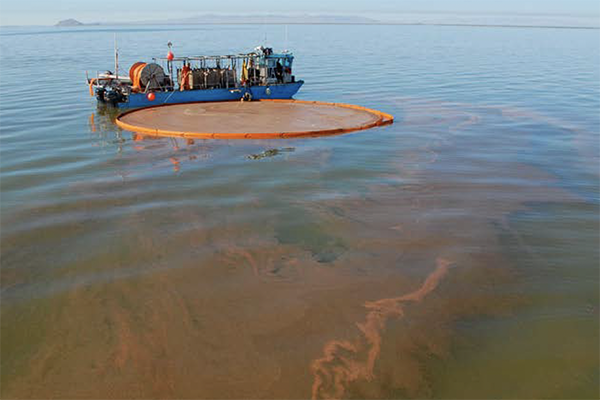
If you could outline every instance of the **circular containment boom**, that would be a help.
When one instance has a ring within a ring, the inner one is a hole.
[[[359,106],[345,104],[295,100],[261,100],[250,102],[229,101],[225,102],[209,102],[161,105],[128,111],[118,116],[115,123],[123,129],[147,135],[191,138],[218,139],[256,139],[313,137],[340,134],[368,129],[393,123],[393,115]]]

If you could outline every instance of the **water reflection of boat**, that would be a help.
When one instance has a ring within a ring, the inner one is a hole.
[[[99,102],[121,107],[145,107],[155,105],[210,101],[277,99],[291,99],[305,82],[296,80],[292,72],[293,56],[290,52],[274,53],[272,49],[260,46],[250,53],[232,55],[175,57],[170,49],[166,58],[158,58],[161,65],[154,58],[152,63],[137,62],[132,65],[127,76],[119,75],[118,52],[115,48],[115,72],[97,73],[95,77],[86,77],[91,96],[95,96]]]
[[[129,149],[141,154],[145,153],[153,159],[150,163],[146,156],[137,159],[136,163],[138,162],[146,168],[162,168],[167,166],[175,172],[179,172],[183,163],[200,161],[210,159],[214,147],[209,143],[192,139],[168,137],[168,138],[123,131],[114,125],[114,120],[120,109],[99,105],[96,111],[89,115],[89,130],[96,145],[103,148],[112,148],[120,154]],[[123,171],[123,176],[130,174]]]

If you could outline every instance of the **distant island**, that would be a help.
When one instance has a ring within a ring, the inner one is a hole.
[[[60,27],[71,27],[97,25],[216,25],[224,24],[235,25],[251,24],[260,25],[282,24],[289,25],[297,24],[354,25],[377,25],[381,24],[396,25],[468,26],[505,27],[571,28],[579,28],[596,29],[600,28],[597,19],[589,17],[578,17],[554,15],[491,15],[435,13],[414,13],[392,14],[382,18],[372,18],[361,15],[340,15],[303,13],[289,14],[269,14],[201,14],[183,18],[174,19],[110,22],[110,21],[83,23],[72,18],[60,21],[54,25]]]
[[[316,15],[309,14],[293,15],[266,14],[264,15],[230,15],[204,14],[191,17],[176,19],[154,20],[120,22],[121,23],[107,22],[83,23],[74,19],[69,19],[60,21],[54,26],[67,27],[87,25],[148,25],[167,24],[190,25],[215,24],[290,24],[376,24],[380,22],[374,19],[358,16]]]
[[[55,26],[60,27],[67,27],[80,26],[84,25],[83,23],[74,19],[65,19],[67,20],[62,20],[55,24]]]

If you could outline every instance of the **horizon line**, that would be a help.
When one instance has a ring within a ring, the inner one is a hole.
[[[84,23],[81,25],[68,26],[46,25],[0,25],[0,28],[21,28],[32,27],[66,29],[93,27],[119,27],[164,25],[181,26],[210,25],[363,25],[370,26],[374,25],[389,26],[441,26],[495,28],[525,28],[548,29],[567,29],[590,30],[600,30],[600,26],[581,26],[559,25],[535,25],[513,24],[486,24],[468,23],[402,22],[381,22],[377,21],[369,22],[263,22],[202,22],[197,23],[191,22],[166,23],[161,23],[157,21],[139,22],[110,22]]]

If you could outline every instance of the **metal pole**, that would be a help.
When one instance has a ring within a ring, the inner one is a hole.
[[[116,33],[114,33],[114,42],[115,60],[115,75],[117,80],[119,77],[119,72],[118,57],[118,53],[117,40]]]

